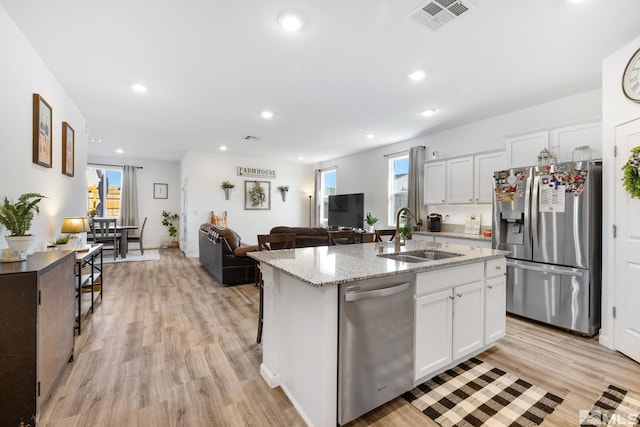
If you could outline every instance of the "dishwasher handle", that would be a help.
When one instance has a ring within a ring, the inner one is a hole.
[[[392,295],[408,290],[411,286],[411,282],[406,282],[400,284],[380,289],[368,291],[361,291],[345,292],[345,301],[349,302],[367,299],[384,297]]]

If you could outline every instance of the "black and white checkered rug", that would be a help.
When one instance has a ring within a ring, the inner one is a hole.
[[[611,384],[596,402],[591,410],[585,414],[580,413],[580,426],[640,426],[640,395],[633,393],[612,385]]]
[[[472,358],[422,384],[402,396],[426,415],[444,427],[453,426],[536,426],[564,400],[476,358]]]

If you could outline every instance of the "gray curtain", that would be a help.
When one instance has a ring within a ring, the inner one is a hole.
[[[418,221],[421,217],[420,211],[422,204],[421,196],[422,194],[422,183],[420,179],[421,165],[423,158],[423,154],[425,150],[425,146],[415,146],[410,148],[409,153],[408,189],[408,206],[415,215],[414,221]]]
[[[121,207],[120,216],[122,225],[140,225],[138,213],[138,198],[137,177],[136,177],[138,167],[126,165],[123,168],[122,180]],[[135,234],[132,229],[129,235],[135,235],[139,234],[139,230],[135,230]]]

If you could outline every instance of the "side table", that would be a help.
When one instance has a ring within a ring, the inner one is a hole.
[[[76,251],[75,260],[76,292],[76,299],[77,303],[76,312],[76,329],[79,336],[82,331],[82,320],[89,312],[94,313],[94,304],[99,296],[102,302],[104,280],[103,269],[103,244],[97,244],[84,251]],[[83,312],[83,307],[86,307],[85,312]]]

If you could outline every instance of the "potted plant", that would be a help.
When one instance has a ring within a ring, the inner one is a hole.
[[[174,224],[179,218],[178,214],[176,213],[173,214],[168,211],[162,210],[162,225],[167,227],[169,235],[171,239],[169,246],[170,248],[174,248],[178,247],[178,239],[177,237],[178,231]]]
[[[224,191],[226,200],[229,200],[230,194],[230,190],[234,188],[235,186],[236,185],[226,180],[221,183],[221,187]]]
[[[365,221],[367,225],[367,231],[369,232],[373,232],[374,230],[374,225],[378,220],[378,218],[373,215],[371,211],[368,211],[365,218]]]
[[[10,234],[5,238],[10,249],[25,250],[30,251],[31,244],[35,237],[28,233],[31,227],[35,214],[39,213],[39,202],[46,197],[38,193],[25,193],[18,198],[18,202],[14,203],[5,197],[2,205],[0,205],[0,222],[7,230]]]
[[[281,194],[282,200],[284,203],[286,200],[286,194],[288,191],[289,190],[289,186],[287,185],[282,185],[277,187]]]
[[[51,242],[55,247],[57,249],[65,250],[69,249],[69,246],[70,234],[66,234],[68,235],[61,236]]]

